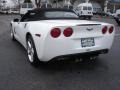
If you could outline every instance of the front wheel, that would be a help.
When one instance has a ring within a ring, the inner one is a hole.
[[[39,61],[37,55],[35,46],[32,36],[29,35],[26,42],[27,44],[27,54],[29,62],[34,66],[36,66],[37,65]]]

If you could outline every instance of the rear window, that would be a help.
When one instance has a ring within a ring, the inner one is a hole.
[[[48,18],[79,18],[76,14],[72,12],[60,11],[47,11],[49,12],[45,12],[45,17]]]

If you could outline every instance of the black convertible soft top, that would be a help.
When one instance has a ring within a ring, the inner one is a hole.
[[[80,17],[72,10],[65,9],[59,8],[47,8],[49,9],[45,8],[44,9],[42,8],[35,8],[37,9],[30,10],[25,14],[21,20],[22,21],[32,21],[43,20],[47,20],[51,19],[49,20],[54,19],[77,19]]]
[[[27,11],[33,13],[37,13],[49,11],[61,11],[74,12],[73,10],[60,8],[36,8],[32,10]]]

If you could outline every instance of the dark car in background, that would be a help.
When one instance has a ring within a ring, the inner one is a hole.
[[[115,18],[114,16],[115,21],[119,24],[117,25],[120,25],[120,14],[117,14]]]

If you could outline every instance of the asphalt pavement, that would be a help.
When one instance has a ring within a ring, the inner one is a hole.
[[[46,64],[40,64],[38,68],[33,67],[28,63],[25,49],[17,42],[13,42],[10,37],[9,26],[10,20],[19,16],[14,16],[8,15],[10,16],[4,15],[0,15],[0,90],[120,90],[120,32],[120,28],[113,19],[103,18],[94,18],[91,20],[108,22],[114,24],[116,28],[116,34],[114,42],[112,48],[109,53],[104,55],[100,55],[98,59],[95,61],[85,61],[81,62],[69,61],[70,60],[64,61],[56,61]]]

